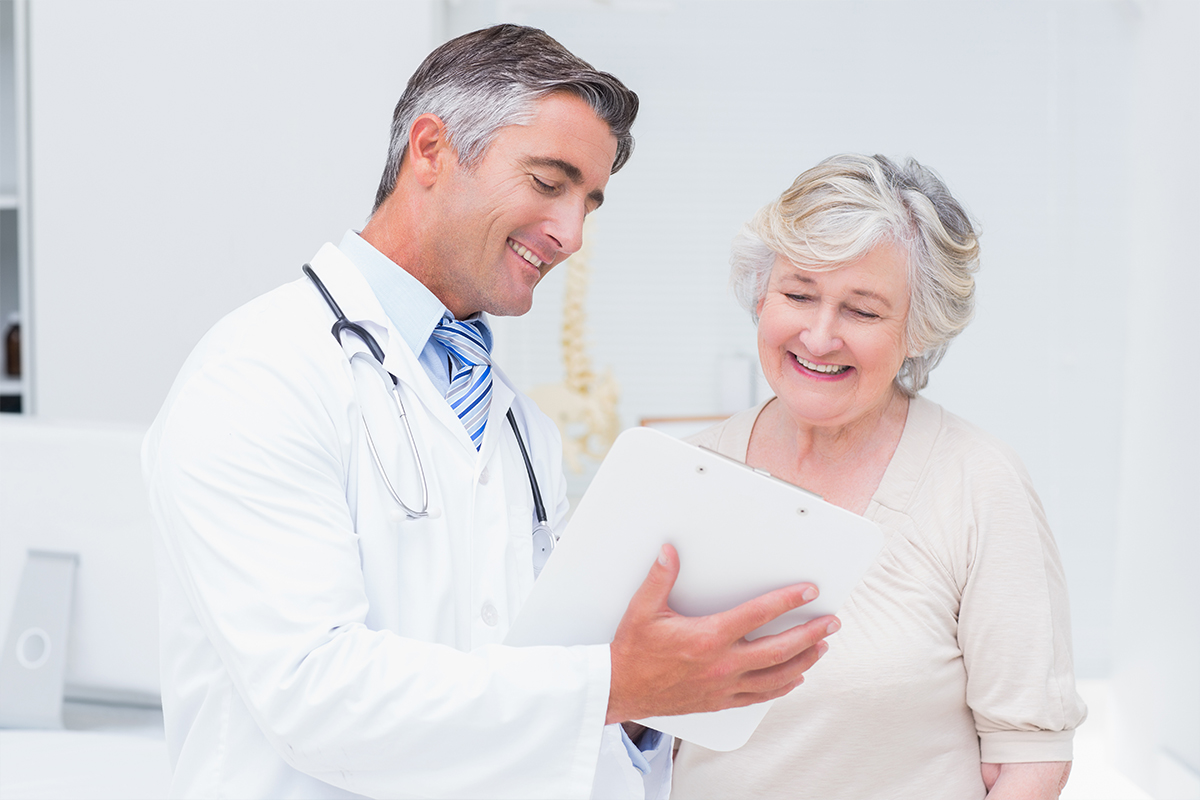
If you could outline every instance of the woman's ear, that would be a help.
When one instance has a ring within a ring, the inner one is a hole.
[[[414,176],[418,183],[425,188],[431,187],[450,162],[457,162],[457,158],[447,136],[445,125],[439,117],[430,112],[419,116],[412,124],[409,135],[408,149],[405,155],[410,161]]]

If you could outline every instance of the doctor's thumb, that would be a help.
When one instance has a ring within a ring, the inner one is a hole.
[[[659,553],[638,593],[639,598],[644,602],[650,602],[656,607],[666,607],[668,597],[677,579],[680,569],[680,565],[677,552],[671,544],[664,544],[660,549]]]

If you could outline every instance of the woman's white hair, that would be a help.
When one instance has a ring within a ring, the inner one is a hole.
[[[731,283],[738,300],[758,322],[757,307],[765,294],[776,258],[783,257],[802,269],[828,272],[863,256],[884,241],[892,241],[907,252],[910,301],[905,343],[908,354],[895,380],[900,389],[911,398],[927,385],[929,373],[942,360],[951,340],[966,327],[974,313],[974,274],[978,268],[978,232],[966,212],[935,173],[911,158],[900,166],[885,157],[844,154],[831,157],[800,175],[780,197],[760,210],[734,240],[731,257]]]

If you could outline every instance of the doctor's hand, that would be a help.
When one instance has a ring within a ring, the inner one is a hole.
[[[679,558],[673,546],[664,545],[654,566],[628,606],[611,644],[611,684],[606,724],[657,716],[712,711],[762,702],[782,696],[803,682],[803,674],[829,649],[823,639],[841,626],[836,617],[826,615],[780,633],[746,641],[744,636],[778,616],[814,600],[818,592],[813,584],[798,584],[764,594],[726,612],[700,617],[685,617],[669,609],[667,600],[679,573]]]

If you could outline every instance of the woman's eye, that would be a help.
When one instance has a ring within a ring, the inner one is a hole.
[[[860,318],[867,319],[878,319],[879,315],[865,310],[851,309],[851,313]]]
[[[790,300],[794,302],[805,302],[811,299],[811,297],[807,295],[801,294],[787,293],[785,296]]]

